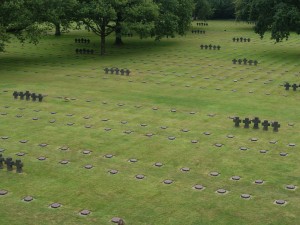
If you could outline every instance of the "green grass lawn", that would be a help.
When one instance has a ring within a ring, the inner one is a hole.
[[[0,138],[0,147],[5,158],[22,159],[24,166],[22,174],[0,170],[0,190],[7,190],[9,194],[0,196],[0,224],[100,224],[110,224],[113,217],[123,218],[128,225],[286,225],[300,223],[300,189],[287,190],[286,185],[300,186],[299,148],[300,144],[299,128],[300,120],[300,91],[285,91],[283,85],[286,81],[299,84],[300,68],[300,37],[293,34],[289,41],[276,44],[267,35],[262,41],[251,29],[251,25],[229,21],[209,21],[209,27],[197,27],[194,21],[192,29],[206,30],[206,35],[189,33],[185,36],[156,42],[150,39],[124,38],[125,46],[113,47],[113,37],[108,38],[107,55],[75,55],[75,48],[92,48],[99,52],[99,38],[84,31],[73,31],[58,38],[53,36],[44,37],[37,46],[27,44],[23,46],[14,41],[7,47],[7,51],[0,54],[0,137],[10,137],[6,139]],[[278,121],[281,125],[278,132],[251,129],[235,128],[231,116],[250,117],[258,116],[261,120]],[[48,95],[42,103],[12,99],[12,91],[27,91]],[[132,71],[130,77],[105,74],[104,67],[128,68]],[[233,65],[232,58],[244,58],[258,60],[258,66]],[[76,37],[87,37],[92,40],[89,46],[73,43]],[[200,50],[200,44],[220,45],[222,50]],[[251,43],[234,43],[232,37],[251,37]],[[92,213],[87,216],[78,215],[82,209],[89,209]],[[57,209],[53,209],[48,206],[55,201],[63,205]],[[279,199],[287,201],[286,205],[277,205],[273,202]],[[247,201],[239,197],[244,193],[252,195]],[[195,184],[204,185],[204,190],[192,189]],[[30,202],[21,201],[26,196],[31,196],[35,199]],[[227,194],[216,194],[219,188],[227,189]],[[257,179],[265,180],[263,185],[253,184]],[[209,175],[214,171],[221,173],[217,178]],[[162,182],[170,178],[174,183],[167,185]],[[134,178],[139,173],[146,177],[141,180]],[[182,167],[190,167],[190,172],[181,172]],[[230,180],[232,176],[241,176],[239,181]],[[112,168],[119,171],[114,175],[108,173]],[[84,155],[82,150],[90,150],[92,154]],[[60,164],[60,160],[69,160],[67,165]],[[84,168],[88,163],[94,166],[89,170]],[[26,153],[22,158],[15,155],[20,152]],[[162,167],[152,166],[157,162],[163,163]],[[134,163],[127,161],[132,158],[139,160]],[[39,147],[40,143],[47,143],[47,147]],[[112,154],[113,158],[105,158],[105,154]],[[41,156],[47,157],[44,161],[37,160]],[[285,157],[280,155],[281,151],[289,154]],[[68,150],[61,150],[61,146],[68,146]],[[240,147],[248,147],[247,151],[241,151]],[[20,140],[29,140],[24,145]],[[227,138],[230,133],[235,138]],[[258,138],[254,143],[250,138]],[[288,143],[296,143],[292,148]],[[222,148],[214,145],[222,143]],[[154,134],[150,138],[145,134]],[[129,135],[124,131],[132,131]],[[267,149],[267,153],[259,152]]]

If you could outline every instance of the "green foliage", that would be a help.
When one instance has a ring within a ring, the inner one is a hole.
[[[195,0],[195,6],[194,15],[194,19],[205,20],[209,18],[213,15],[214,12],[211,5],[208,0]]]
[[[287,40],[289,36],[291,31],[296,31],[299,35],[300,31],[300,6],[299,1],[295,0],[289,0],[291,1],[283,0],[276,1],[272,0],[235,0],[236,14],[238,20],[244,20],[248,19],[256,22],[254,29],[256,33],[258,33],[262,39],[266,31],[271,30],[271,38],[278,42],[282,41],[283,39]]]

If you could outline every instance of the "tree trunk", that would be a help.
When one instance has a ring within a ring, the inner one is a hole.
[[[55,23],[54,26],[55,24],[55,36],[61,36],[61,28],[59,23]]]
[[[121,20],[121,15],[119,14],[118,13],[116,23],[115,34],[116,36],[115,41],[115,45],[119,45],[117,46],[123,45],[122,38],[122,27],[120,22]]]
[[[100,55],[105,55],[105,39],[106,37],[104,32],[101,32],[101,36],[100,51]]]

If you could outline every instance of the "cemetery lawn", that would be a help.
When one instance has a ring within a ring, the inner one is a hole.
[[[251,29],[251,25],[229,21],[208,21],[209,27],[197,27],[195,21],[190,29],[205,30],[207,34],[194,34],[190,32],[185,36],[156,42],[150,39],[140,40],[137,36],[124,38],[125,45],[119,47],[113,46],[113,36],[107,39],[107,56],[99,56],[99,38],[85,31],[73,31],[60,37],[49,36],[42,39],[37,46],[27,44],[23,46],[13,40],[4,53],[0,53],[0,146],[3,156],[22,160],[24,173],[7,172],[5,168],[0,170],[0,190],[7,190],[8,194],[0,196],[0,224],[22,225],[45,224],[110,224],[113,217],[122,217],[127,225],[285,225],[299,224],[300,218],[300,196],[299,192],[300,178],[300,132],[300,88],[296,91],[286,91],[282,85],[286,82],[299,84],[300,68],[300,38],[293,33],[288,41],[276,44],[267,35],[262,41]],[[281,124],[279,131],[257,129],[236,127],[229,117],[252,118],[256,116],[262,120],[277,121]],[[42,102],[13,100],[12,91],[27,91],[47,95]],[[131,72],[130,76],[105,74],[104,67],[128,68]],[[235,65],[231,62],[235,58],[258,60],[258,66]],[[96,55],[75,55],[75,48],[87,48],[96,50]],[[200,50],[200,44],[221,45],[221,50]],[[75,44],[73,39],[84,36],[92,41],[89,45]],[[252,38],[250,43],[232,42],[233,37]],[[82,209],[90,210],[91,214],[87,216],[78,215]],[[60,203],[61,207],[57,209],[49,208],[51,203]],[[198,183],[204,186],[204,190],[197,190],[192,187]],[[35,199],[30,202],[21,201],[26,196],[31,196]],[[242,199],[240,194],[251,194],[250,200]],[[286,200],[286,205],[273,204],[277,200]],[[287,190],[285,185],[296,185],[296,190]],[[220,188],[228,190],[226,194],[215,193]],[[134,177],[142,173],[146,178],[139,180]],[[239,181],[230,180],[232,176],[241,176]],[[174,180],[172,184],[163,184],[166,179]],[[210,172],[220,172],[218,177],[211,176]],[[181,172],[182,167],[188,167],[190,172]],[[117,174],[109,174],[110,169],[118,170]],[[254,180],[264,180],[263,184],[255,184]],[[63,160],[69,160],[68,165],[59,164]],[[90,150],[92,154],[84,155],[83,150]],[[84,169],[87,164],[93,165],[93,169]],[[157,162],[163,163],[162,167],[153,166]],[[45,161],[37,160],[41,156],[47,157]],[[113,158],[106,158],[105,154],[112,154]],[[26,154],[21,157],[15,155],[21,152]],[[128,159],[138,159],[134,164]],[[49,144],[45,147],[38,146],[43,143]],[[283,151],[289,155],[280,156]],[[245,152],[239,149],[246,146]],[[219,148],[214,144],[223,144]],[[67,150],[60,149],[67,145]],[[27,143],[19,142],[28,139]],[[259,152],[267,149],[267,153]]]

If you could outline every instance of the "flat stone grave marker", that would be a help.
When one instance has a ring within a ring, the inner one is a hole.
[[[163,183],[166,184],[172,184],[173,182],[173,180],[167,179],[168,180],[164,180]]]
[[[118,172],[118,170],[111,169],[113,170],[109,170],[109,173],[114,175],[115,174],[119,173]]]
[[[287,156],[288,154],[289,153],[282,152],[278,155],[285,157],[283,156]]]
[[[65,165],[69,163],[69,161],[67,160],[62,160],[61,159],[60,164]]]
[[[104,128],[105,131],[111,131],[111,128]]]
[[[291,190],[295,190],[296,188],[296,186],[294,185],[286,185],[286,189]]]
[[[268,152],[268,150],[260,150],[259,152],[264,154]]]
[[[257,140],[259,139],[254,137],[249,140],[253,142],[259,141]]]
[[[139,174],[134,177],[137,179],[144,179],[146,177],[142,174]]]
[[[246,147],[240,147],[240,150],[245,151],[249,149]]]
[[[159,128],[163,129],[167,129],[169,127],[165,126],[162,126]]]
[[[118,217],[113,217],[111,220],[111,222],[116,223],[120,223],[118,222],[122,220],[122,219]]]
[[[50,123],[55,123],[56,121],[57,120],[53,119],[48,122]]]
[[[184,167],[180,169],[182,172],[189,172],[190,170],[190,168],[186,167]]]
[[[0,196],[6,195],[8,192],[7,190],[0,190]]]
[[[68,146],[67,146],[63,146],[58,149],[65,151],[70,149],[69,148]]]
[[[17,153],[16,154],[16,155],[21,157],[25,155],[27,153],[21,152]]]
[[[168,139],[171,140],[175,140],[177,138],[173,136],[169,136]]]
[[[218,172],[210,172],[210,175],[213,176],[219,176],[221,174]]]
[[[220,143],[216,143],[215,146],[218,147],[222,147],[224,145]]]
[[[139,162],[138,161],[138,160],[134,158],[132,158],[127,161],[133,163]]]
[[[284,200],[279,199],[281,200],[275,200],[275,204],[279,205],[283,205],[286,204],[286,201]]]
[[[218,188],[217,193],[222,194],[224,194],[228,192],[224,189],[219,189]]]
[[[61,204],[59,203],[53,203],[49,206],[52,208],[57,208],[61,207]]]
[[[106,158],[112,158],[114,156],[111,154],[107,154],[103,156]]]
[[[249,194],[241,194],[241,196],[240,197],[244,199],[250,199],[251,195]]]
[[[195,184],[193,188],[197,190],[203,190],[204,188],[204,186],[200,184],[196,184],[196,186]]]
[[[191,140],[191,143],[195,144],[198,143],[198,140]]]
[[[46,157],[42,156],[41,156],[37,158],[38,160],[42,161],[46,160]]]
[[[231,179],[232,180],[236,181],[240,180],[240,176],[232,176]]]
[[[234,135],[229,134],[228,136],[227,134],[227,138],[234,138]]]
[[[45,147],[49,145],[46,143],[42,143],[38,145],[41,147]]]
[[[262,180],[255,180],[254,183],[257,184],[263,184],[265,182]]]
[[[297,145],[294,143],[289,143],[288,146],[293,147]]]
[[[91,151],[89,150],[83,150],[82,153],[86,155],[91,153]]]
[[[79,214],[85,216],[90,214],[91,212],[89,210],[85,209],[83,210],[82,210],[78,213],[81,213]]]
[[[159,162],[157,162],[153,165],[157,167],[162,167],[163,165],[163,163]]]
[[[32,196],[27,196],[22,199],[22,200],[26,202],[30,202],[34,199],[33,198]]]
[[[83,167],[86,169],[92,169],[93,167],[93,165],[89,164],[88,164]]]
[[[29,141],[27,140],[21,140],[18,142],[23,143],[27,143]]]

